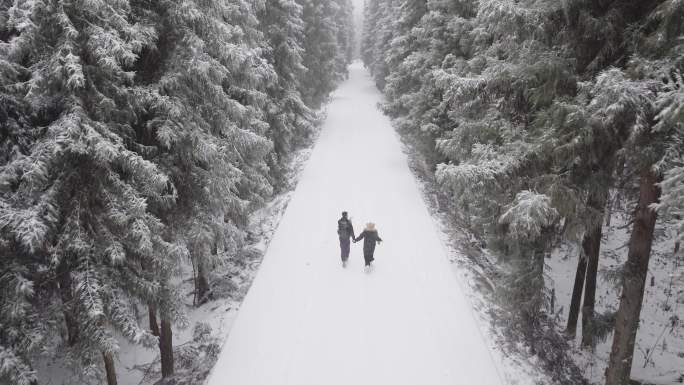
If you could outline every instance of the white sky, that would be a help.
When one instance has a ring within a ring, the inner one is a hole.
[[[355,14],[360,15],[358,14],[362,14],[364,6],[364,0],[352,0],[355,10]]]

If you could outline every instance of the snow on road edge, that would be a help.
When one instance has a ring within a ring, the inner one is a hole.
[[[515,385],[552,384],[552,379],[540,367],[539,360],[533,355],[523,356],[505,352],[502,346],[509,343],[495,324],[491,313],[498,307],[492,297],[494,285],[489,276],[494,272],[494,257],[477,245],[477,240],[456,224],[443,207],[449,204],[440,203],[443,197],[420,155],[409,140],[395,130],[401,141],[403,149],[408,158],[409,166],[428,209],[439,232],[439,236],[445,249],[457,280],[471,306],[471,312],[487,345],[501,376],[506,384]],[[526,350],[520,344],[518,350]]]

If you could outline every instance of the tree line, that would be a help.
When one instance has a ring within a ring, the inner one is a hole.
[[[559,241],[577,242],[579,252],[566,333],[574,337],[581,312],[583,346],[589,348],[614,329],[612,349],[605,377],[608,385],[628,384],[656,220],[677,229],[679,242],[684,234],[683,209],[684,47],[684,2],[672,0],[614,1],[573,0],[554,2],[531,0],[367,0],[361,57],[386,97],[384,109],[402,133],[414,140],[441,188],[457,209],[454,216],[492,250],[497,250],[510,273],[500,277],[498,292],[513,314],[512,328],[540,355],[545,352],[543,325],[549,318],[550,293],[544,290],[544,258]],[[621,210],[630,218],[631,234],[627,249],[627,261],[620,276],[621,293],[618,311],[607,315],[595,312],[596,284],[604,218],[610,218],[613,210]]]
[[[286,185],[285,166],[290,155],[309,141],[316,130],[317,111],[338,82],[346,77],[353,46],[351,0],[202,0],[87,0],[0,0],[0,383],[37,385],[36,362],[66,356],[77,371],[105,377],[109,385],[116,384],[117,335],[160,351],[162,377],[174,375],[173,325],[187,323],[180,285],[181,266],[192,265],[196,306],[212,299],[211,272],[227,256],[236,255],[245,243],[248,215]]]

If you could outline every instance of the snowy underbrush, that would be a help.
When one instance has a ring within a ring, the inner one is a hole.
[[[673,226],[659,222],[656,228],[656,238],[653,244],[639,326],[635,346],[635,352],[632,369],[632,378],[644,384],[665,385],[681,384],[684,380],[684,284],[678,281],[684,271],[684,257],[673,255],[674,245]],[[600,314],[617,310],[620,292],[619,272],[626,260],[630,228],[628,219],[615,214],[611,219],[610,225],[604,226],[599,263],[599,274],[597,278],[596,303],[596,312]],[[546,263],[547,287],[554,290],[558,309],[556,329],[560,333],[565,327],[579,251],[576,246],[566,244],[556,249]],[[569,341],[573,358],[582,373],[591,383],[601,385],[611,348],[612,334],[607,335],[604,340],[600,340],[593,351],[581,348],[581,331],[577,330],[577,339]],[[581,329],[581,318],[578,324]]]
[[[516,325],[514,313],[502,303],[501,288],[511,271],[501,258],[486,248],[486,244],[468,231],[450,200],[442,191],[435,179],[434,172],[413,139],[404,136],[403,141],[410,160],[411,169],[420,181],[426,201],[443,232],[444,243],[450,246],[451,260],[468,293],[480,325],[490,325],[484,331],[493,350],[504,364],[501,370],[508,384],[534,383],[545,384],[600,384],[604,382],[604,374],[611,348],[612,335],[610,331],[599,340],[593,351],[581,348],[581,330],[577,330],[577,339],[568,341],[565,330],[579,252],[577,246],[566,243],[559,246],[546,258],[544,270],[545,289],[550,300],[533,330],[524,330]],[[684,383],[684,282],[680,282],[684,274],[684,257],[673,255],[675,226],[659,222],[650,262],[640,324],[637,336],[632,374],[633,379],[643,384],[671,385]],[[615,312],[619,303],[620,287],[620,271],[627,258],[627,246],[630,228],[627,218],[613,213],[612,223],[604,227],[596,297],[596,317]]]
[[[165,381],[164,385],[197,385],[202,384],[215,364],[222,345],[228,335],[241,303],[251,284],[274,233],[291,197],[299,175],[310,154],[316,138],[312,138],[310,145],[294,154],[286,167],[287,175],[283,178],[287,183],[273,199],[250,216],[245,246],[237,253],[219,258],[223,262],[210,273],[210,296],[212,300],[200,306],[194,306],[195,297],[192,265],[188,260],[178,275],[181,280],[180,289],[184,295],[186,312],[185,319],[173,328],[175,375]],[[159,349],[155,346],[149,348],[129,343],[126,338],[118,335],[119,353],[116,358],[118,385],[148,385],[160,383],[161,369]],[[70,362],[69,354],[63,354],[59,360],[41,361],[37,368],[39,382],[51,385],[92,385],[104,383],[104,367],[101,372],[79,373]],[[138,320],[141,325],[148,323],[146,309],[140,306]]]
[[[532,331],[532,338],[523,338],[523,332],[514,326],[512,310],[499,303],[497,293],[500,288],[499,283],[510,273],[485,246],[483,242],[467,231],[465,225],[459,222],[456,209],[439,187],[432,170],[411,138],[404,137],[402,141],[409,158],[411,170],[417,178],[427,204],[441,231],[442,242],[447,246],[453,269],[470,301],[475,319],[492,354],[498,356],[496,361],[501,363],[499,374],[505,384],[515,385],[540,384],[581,384],[586,383],[579,368],[568,354],[570,346],[556,328],[555,320],[550,316],[540,320],[539,327]]]

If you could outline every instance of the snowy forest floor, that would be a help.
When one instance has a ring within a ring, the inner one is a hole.
[[[684,271],[684,261],[681,256],[673,256],[674,244],[673,227],[657,223],[656,236],[649,266],[646,289],[636,343],[631,377],[645,384],[664,385],[673,385],[684,382],[684,305],[684,289],[676,280]],[[630,228],[628,219],[614,214],[609,225],[604,227],[596,295],[596,312],[617,311],[620,292],[619,272],[626,260]],[[565,329],[579,250],[572,245],[562,245],[547,260],[547,287],[555,290],[557,325],[559,331]],[[593,352],[586,349],[581,349],[581,314],[576,339],[572,345],[574,358],[586,378],[596,384],[602,383],[612,343],[612,334],[598,344]]]

